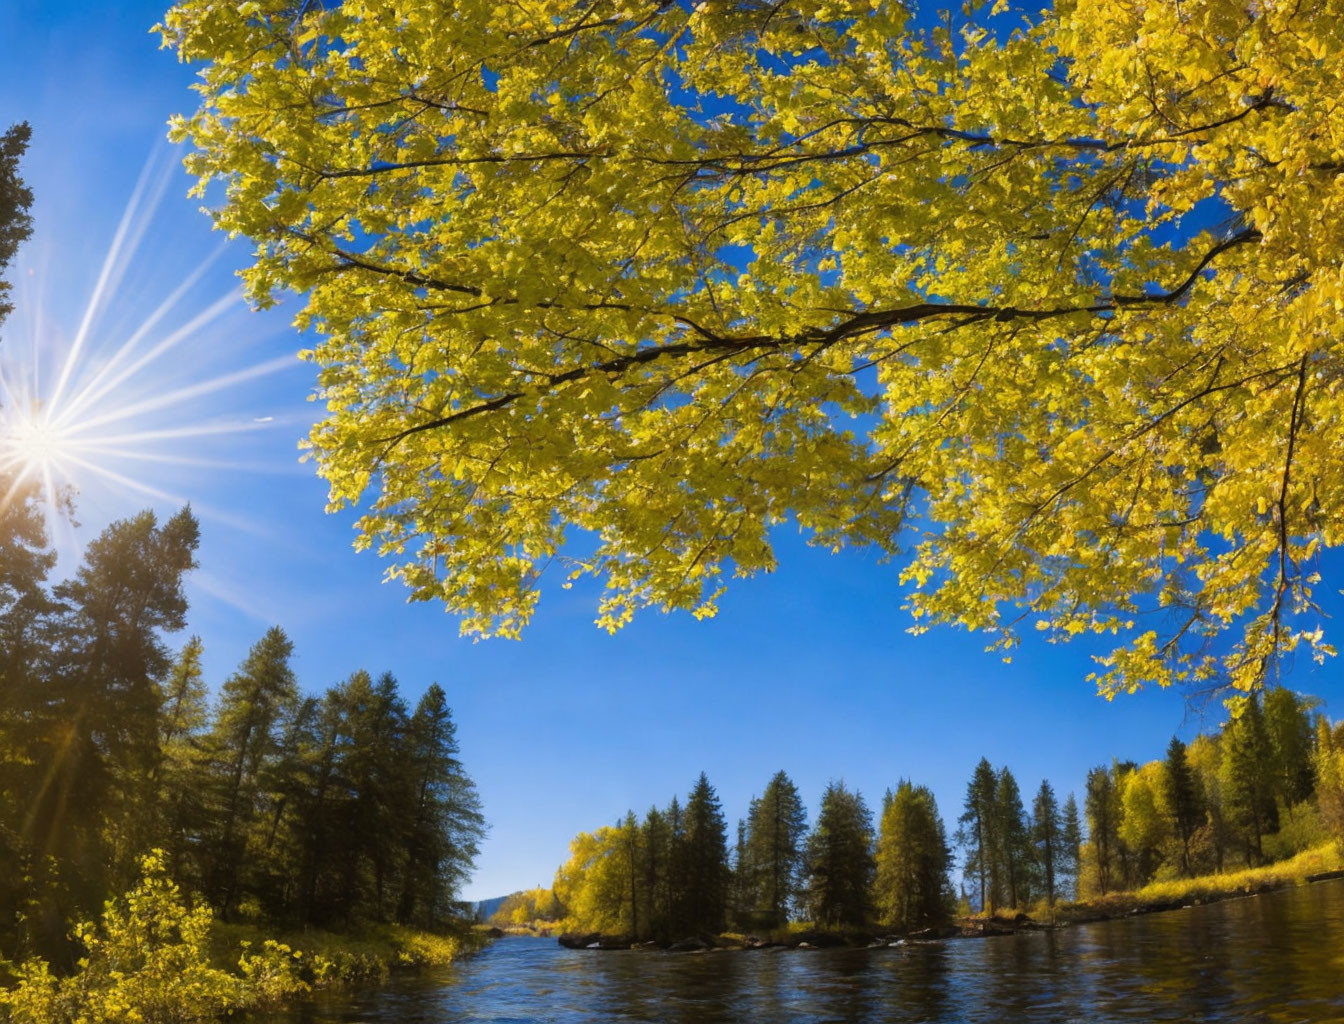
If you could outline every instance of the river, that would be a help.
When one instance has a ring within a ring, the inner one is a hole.
[[[564,950],[551,939],[505,937],[436,980],[403,979],[386,988],[317,1000],[285,1014],[253,1018],[270,1024],[457,1024],[463,1022],[503,1024],[609,1024],[614,1021],[683,1024],[802,1022],[990,1022],[1008,1024],[1129,1021],[1294,1022],[1344,1021],[1344,880],[1198,907],[1046,932],[874,950],[724,951],[695,954]]]

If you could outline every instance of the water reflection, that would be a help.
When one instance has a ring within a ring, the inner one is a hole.
[[[715,952],[692,955],[561,950],[551,939],[504,939],[437,980],[402,981],[388,989],[319,1000],[286,1014],[252,1018],[255,1024],[456,1024],[467,1021],[500,1024],[717,1024],[721,1022],[858,1022],[880,1024],[977,1024],[983,1022],[1237,1021],[1302,1022],[1344,1020],[1344,882],[1331,882],[1257,898],[1046,933],[876,950]]]

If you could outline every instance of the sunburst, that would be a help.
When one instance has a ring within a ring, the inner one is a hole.
[[[69,324],[62,324],[61,308],[45,299],[41,257],[52,252],[37,241],[37,255],[20,267],[17,309],[0,344],[0,475],[12,495],[19,484],[36,482],[50,505],[56,508],[65,489],[79,490],[82,502],[91,490],[122,496],[111,504],[122,508],[127,497],[192,505],[209,518],[210,504],[176,486],[184,468],[283,471],[295,467],[295,459],[263,466],[238,461],[239,435],[274,429],[307,417],[256,408],[259,380],[299,365],[291,351],[250,363],[245,357],[278,321],[250,315],[235,283],[212,296],[207,289],[219,286],[220,246],[181,274],[166,275],[162,264],[143,276],[157,280],[160,292],[125,284],[131,267],[154,262],[141,257],[142,240],[161,237],[155,219],[168,186],[178,172],[173,152],[162,145],[151,154],[126,205],[87,298]],[[238,527],[238,516],[220,515]]]

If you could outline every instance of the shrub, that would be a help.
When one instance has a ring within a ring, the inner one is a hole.
[[[245,952],[239,962],[241,977],[211,966],[208,946],[212,917],[209,907],[189,905],[166,873],[162,851],[155,851],[141,859],[142,879],[130,893],[105,905],[101,926],[85,923],[75,927],[75,936],[86,951],[73,975],[58,979],[43,960],[30,959],[18,967],[16,985],[0,994],[0,1006],[13,1024],[194,1024],[214,1020],[231,1009],[270,1004],[307,988],[296,975],[296,959],[288,947],[267,941],[258,955]]]

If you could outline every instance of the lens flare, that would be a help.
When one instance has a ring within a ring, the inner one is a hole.
[[[23,478],[34,476],[68,475],[66,461],[70,454],[71,440],[68,432],[52,422],[39,411],[20,411],[6,418],[0,440],[0,466],[15,471]]]
[[[279,321],[250,313],[236,284],[213,270],[225,248],[221,244],[202,259],[162,258],[174,240],[171,228],[154,220],[178,166],[174,150],[160,145],[149,156],[102,257],[90,267],[91,286],[83,303],[46,297],[62,287],[45,268],[71,265],[38,238],[29,243],[19,277],[16,310],[6,322],[0,353],[0,503],[35,486],[51,508],[63,506],[66,494],[78,491],[81,508],[93,499],[99,519],[125,512],[132,502],[190,503],[201,518],[220,518],[234,528],[248,529],[236,516],[211,508],[210,495],[221,491],[220,469],[268,473],[297,471],[296,457],[278,463],[268,457],[276,446],[252,445],[264,454],[260,461],[240,461],[244,436],[310,421],[310,417],[256,404],[283,400],[262,387],[262,379],[302,366],[292,353],[279,356],[257,343],[281,327]],[[153,237],[152,258],[136,260],[144,238]]]

